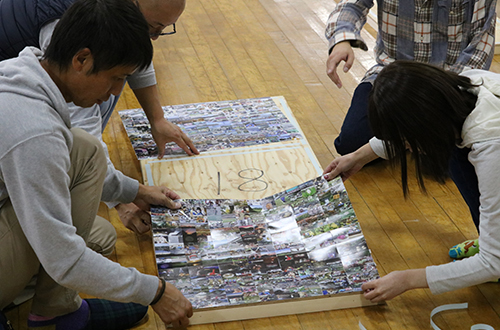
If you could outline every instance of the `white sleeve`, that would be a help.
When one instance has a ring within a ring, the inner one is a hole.
[[[374,137],[369,140],[369,142],[370,146],[377,156],[384,159],[388,159],[388,156],[386,152],[385,146],[383,141],[375,137]]]
[[[459,261],[437,266],[426,267],[426,276],[429,287],[434,294],[446,292],[482,283],[491,280],[500,278],[500,223],[500,196],[498,188],[500,184],[500,167],[498,163],[500,156],[500,139],[473,144],[469,156],[469,160],[474,166],[478,179],[480,195],[480,220],[479,253],[471,257]]]

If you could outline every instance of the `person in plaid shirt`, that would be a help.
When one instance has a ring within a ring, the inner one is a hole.
[[[337,152],[342,155],[353,152],[366,143],[373,136],[367,120],[367,102],[373,80],[384,66],[396,60],[412,60],[424,63],[429,63],[459,73],[468,68],[488,70],[494,54],[495,10],[496,0],[473,0],[466,2],[462,0],[401,2],[397,0],[378,0],[377,4],[378,10],[378,32],[375,50],[376,65],[368,70],[360,85],[355,90],[351,104],[335,144]],[[353,64],[355,57],[352,48],[357,47],[368,51],[367,46],[359,33],[366,22],[369,10],[374,5],[373,0],[342,0],[329,16],[325,34],[329,42],[330,55],[327,61],[327,74],[336,85],[341,89],[342,83],[337,73],[337,67],[344,60],[343,72],[347,72]]]
[[[397,0],[377,0],[378,32],[375,49],[376,65],[369,69],[355,91],[339,135],[334,143],[338,153],[344,155],[354,152],[366,144],[373,136],[367,117],[368,99],[376,76],[385,66],[397,60],[410,60],[434,65],[458,73],[468,69],[489,69],[494,55],[494,39],[496,16],[496,0],[457,0],[401,2]],[[348,72],[354,62],[353,47],[369,50],[359,33],[366,22],[369,10],[374,5],[373,0],[342,0],[329,16],[325,34],[329,42],[330,55],[327,61],[327,74],[336,85],[341,89],[342,83],[337,73],[337,67],[344,60],[343,72]],[[473,221],[479,232],[479,197],[478,180],[474,168],[468,160],[469,148],[455,148],[450,164],[449,173],[469,207]],[[450,257],[457,259],[470,256],[479,251],[477,241],[464,241],[450,249]],[[476,248],[467,250],[463,248],[473,242]]]

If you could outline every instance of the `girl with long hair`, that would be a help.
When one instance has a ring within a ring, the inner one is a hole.
[[[500,278],[500,185],[500,105],[500,75],[482,70],[470,70],[460,74],[446,71],[434,66],[410,61],[395,61],[382,70],[375,81],[369,100],[369,121],[375,136],[369,142],[353,153],[334,159],[324,172],[326,178],[331,179],[340,174],[344,180],[358,171],[365,165],[379,157],[385,158],[400,166],[403,192],[405,196],[409,193],[408,186],[407,154],[409,150],[413,159],[417,180],[421,189],[425,191],[424,176],[443,184],[449,176],[453,179],[469,207],[473,219],[479,232],[479,253],[457,262],[417,269],[393,272],[381,278],[362,285],[366,298],[374,302],[391,299],[410,289],[429,287],[434,294],[441,293],[478,284]]]

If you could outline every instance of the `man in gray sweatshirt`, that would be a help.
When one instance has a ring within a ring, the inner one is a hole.
[[[98,140],[80,129],[71,129],[68,101],[85,108],[106,101],[110,96],[119,94],[126,77],[150,64],[153,51],[149,36],[147,23],[137,7],[130,0],[77,0],[61,18],[44,55],[39,49],[28,47],[16,58],[0,62],[0,196],[0,311],[14,299],[34,275],[38,274],[36,291],[28,321],[29,328],[74,329],[98,328],[105,329],[128,329],[143,318],[150,303],[164,322],[186,327],[192,312],[191,304],[175,287],[154,276],[143,274],[132,268],[124,268],[86,247],[86,240],[93,225],[101,196],[106,201],[106,194],[102,193],[106,169],[106,158]],[[151,189],[143,185],[135,195],[121,197],[123,203],[137,203],[158,204],[173,208],[180,207],[172,200],[180,197],[165,187]],[[77,293],[82,292],[112,301],[97,299],[82,300]]]
[[[15,57],[25,46],[33,46],[45,51],[51,39],[52,34],[61,16],[75,0],[0,0],[0,61]],[[166,120],[161,106],[153,63],[143,70],[137,70],[131,75],[126,80],[146,114],[151,125],[151,133],[158,145],[159,155],[163,155],[166,142],[175,142],[189,155],[199,153],[191,140],[179,127]],[[104,183],[103,193],[107,196],[107,206],[116,209],[121,220],[127,228],[139,234],[151,231],[151,219],[147,209],[148,205],[120,202],[123,195],[135,195],[141,185],[138,181],[119,172],[108,157],[107,162],[108,169]],[[149,35],[152,40],[175,33],[175,24],[185,8],[185,0],[134,0],[135,5],[140,9],[149,25]],[[106,152],[106,144],[102,142],[102,133],[117,103],[119,96],[111,95],[107,101],[84,108],[71,103],[69,108],[72,127],[79,127],[100,139]],[[109,221],[98,216],[86,243],[95,251],[107,256],[113,251],[116,240],[116,231]]]

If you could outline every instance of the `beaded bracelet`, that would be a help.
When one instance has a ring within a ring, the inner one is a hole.
[[[159,293],[158,293],[150,304],[150,305],[154,305],[154,304],[158,303],[158,302],[161,298],[164,292],[166,287],[166,283],[164,279],[163,278],[159,278],[162,284],[162,286]]]

